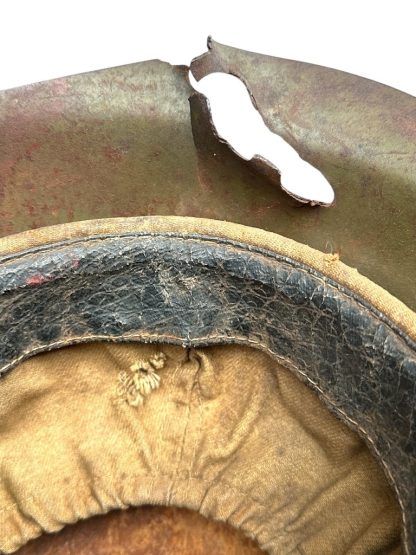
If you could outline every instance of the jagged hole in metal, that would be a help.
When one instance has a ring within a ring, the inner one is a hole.
[[[236,154],[246,160],[258,159],[260,163],[265,164],[280,175],[280,185],[290,195],[300,201],[314,205],[330,206],[333,202],[335,197],[334,190],[322,173],[307,162],[301,159],[296,150],[281,137],[270,130],[266,125],[261,115],[254,105],[249,92],[242,80],[235,76],[227,73],[219,72],[210,73],[197,81],[189,70],[189,79],[192,86],[206,97],[209,106],[213,127],[219,139],[225,140]]]

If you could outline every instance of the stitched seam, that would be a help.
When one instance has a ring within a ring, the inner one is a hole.
[[[347,287],[337,282],[332,278],[306,264],[267,249],[246,243],[241,243],[237,241],[207,235],[189,234],[184,234],[173,232],[138,232],[134,233],[94,235],[95,236],[49,244],[26,252],[14,254],[9,257],[0,258],[0,262],[5,261],[21,259],[34,253],[57,249],[76,244],[88,243],[93,241],[102,242],[108,239],[147,237],[145,238],[158,237],[171,237],[185,241],[200,240],[217,244],[236,246],[246,252],[253,252],[274,260],[283,261],[303,272],[311,274],[323,280],[330,286],[337,290],[348,298],[354,300],[361,306],[372,313],[405,341],[412,349],[416,349],[416,342],[396,324],[389,319],[386,315],[374,307],[367,301]]]
[[[185,448],[185,444],[192,410],[191,405],[192,396],[195,385],[196,376],[197,376],[200,369],[199,365],[194,376],[194,380],[187,397],[187,409],[181,442],[179,456],[175,465],[175,469],[172,478],[171,484],[168,491],[168,498],[169,504],[171,501],[172,492],[174,484],[177,479],[179,472],[180,465],[181,465]]]

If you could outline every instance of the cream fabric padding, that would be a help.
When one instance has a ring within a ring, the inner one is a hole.
[[[401,514],[382,471],[360,438],[326,409],[313,391],[264,353],[248,347],[224,346],[188,351],[180,347],[138,344],[91,343],[66,348],[35,356],[8,373],[0,382],[0,549],[8,553],[45,531],[56,531],[66,524],[117,508],[146,503],[183,506],[199,511],[206,516],[227,521],[258,541],[261,547],[272,554],[325,555],[343,554],[400,553]],[[161,378],[160,388],[150,392],[143,406],[132,407],[117,396],[117,375],[139,360],[146,360],[161,350],[167,357],[164,368],[158,371]]]

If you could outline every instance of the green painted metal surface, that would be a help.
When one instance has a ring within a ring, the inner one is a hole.
[[[212,71],[229,71],[244,79],[267,124],[296,148],[303,157],[321,170],[335,189],[337,203],[329,208],[301,205],[278,188],[277,176],[270,176],[256,163],[242,160],[213,133],[209,111],[203,97],[192,90],[187,77],[188,68],[152,61],[49,81],[0,93],[0,236],[48,225],[88,219],[156,214],[205,217],[236,222],[276,232],[326,252],[338,253],[341,259],[416,309],[416,99],[386,86],[332,69],[245,52],[209,41],[210,51],[192,63],[193,72],[200,76]]]

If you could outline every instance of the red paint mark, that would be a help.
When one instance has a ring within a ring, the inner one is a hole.
[[[37,142],[33,142],[35,143],[30,144],[28,148],[27,147],[27,152],[30,154],[37,150],[41,147],[41,143]]]
[[[16,169],[16,167],[19,161],[18,159],[10,158],[5,158],[1,160],[0,161],[0,174],[6,180],[11,179]]]
[[[50,278],[47,277],[42,275],[36,275],[26,279],[26,284],[30,286],[33,285],[39,285],[49,281]]]
[[[409,114],[400,114],[396,119],[399,125],[398,129],[406,136],[412,138],[416,138],[416,122],[414,116],[412,112]]]
[[[52,81],[51,81],[49,85],[52,92],[55,96],[61,95],[65,95],[67,93],[69,86],[68,81],[64,78],[60,78],[62,79],[56,79]]]
[[[115,162],[118,162],[122,160],[123,156],[122,152],[119,149],[112,146],[108,146],[103,149],[104,154],[108,160]]]
[[[35,209],[34,207],[29,200],[27,200],[22,203],[22,207],[25,208],[27,215],[29,215],[31,217],[35,215]]]

